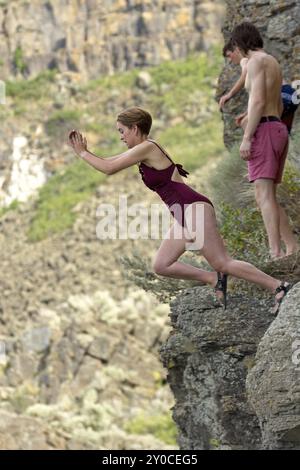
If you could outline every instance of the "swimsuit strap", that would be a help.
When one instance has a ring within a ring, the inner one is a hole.
[[[149,139],[146,139],[149,141],[155,144],[162,152],[177,168],[180,175],[186,177],[190,173],[184,169],[181,164],[175,164],[171,158],[166,152],[158,143],[153,140]]]
[[[166,152],[158,143],[153,140],[149,139],[146,139],[149,141],[155,144],[162,152],[170,161],[174,164],[173,160],[170,157]]]

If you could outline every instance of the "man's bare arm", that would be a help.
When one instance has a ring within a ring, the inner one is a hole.
[[[219,102],[219,107],[222,108],[228,100],[229,100],[236,94],[245,86],[245,82],[247,73],[247,66],[246,68],[247,62],[247,58],[243,58],[241,63],[242,71],[241,75],[237,81],[233,86],[228,93],[222,96]]]

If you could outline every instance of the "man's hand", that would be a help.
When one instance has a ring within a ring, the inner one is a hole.
[[[231,96],[229,93],[224,95],[223,95],[219,101],[219,109],[222,109],[227,101],[230,100]]]
[[[250,153],[251,145],[251,141],[244,138],[240,147],[240,154],[242,159],[248,161],[246,160],[250,160],[251,152]]]
[[[82,136],[80,132],[76,130],[72,130],[69,134],[69,144],[73,149],[77,155],[81,156],[81,152],[86,151],[87,151],[87,142],[86,138]]]

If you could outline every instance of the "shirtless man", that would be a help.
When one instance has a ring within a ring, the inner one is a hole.
[[[240,123],[244,129],[244,135],[240,150],[241,157],[248,162],[248,180],[255,183],[255,193],[256,201],[261,212],[268,237],[270,251],[270,255],[274,259],[289,255],[298,251],[299,246],[290,226],[288,218],[284,210],[277,201],[276,192],[277,186],[281,181],[288,148],[288,132],[286,127],[280,120],[283,108],[281,93],[282,75],[280,67],[275,58],[263,51],[263,41],[257,28],[251,23],[245,22],[236,26],[232,33],[232,43],[244,57],[248,59],[245,86],[249,94],[248,109],[243,119],[240,115]],[[281,240],[285,243],[286,253],[281,249]]]
[[[230,62],[236,65],[240,65],[242,70],[239,78],[230,90],[230,91],[222,96],[219,101],[219,108],[223,109],[227,101],[237,94],[245,85],[245,82],[247,74],[247,65],[248,59],[241,54],[238,48],[234,46],[231,39],[225,44],[223,51],[223,56],[229,59]],[[298,106],[297,104],[293,103],[292,99],[295,89],[283,79],[281,89],[281,95],[283,102],[283,111],[281,115],[281,121],[285,123],[288,129],[289,135],[291,131],[295,113]],[[235,121],[237,125],[245,129],[247,112],[245,112],[236,117]]]

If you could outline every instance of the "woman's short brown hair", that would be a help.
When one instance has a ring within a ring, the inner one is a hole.
[[[231,36],[233,45],[238,47],[243,53],[247,54],[249,50],[256,50],[263,47],[263,40],[258,29],[257,29],[255,25],[249,22],[243,22],[235,27],[233,31]]]
[[[117,117],[117,121],[121,122],[124,125],[130,128],[134,125],[137,125],[142,134],[148,135],[150,131],[152,124],[152,118],[149,112],[138,107],[132,107],[126,109],[120,113]]]

